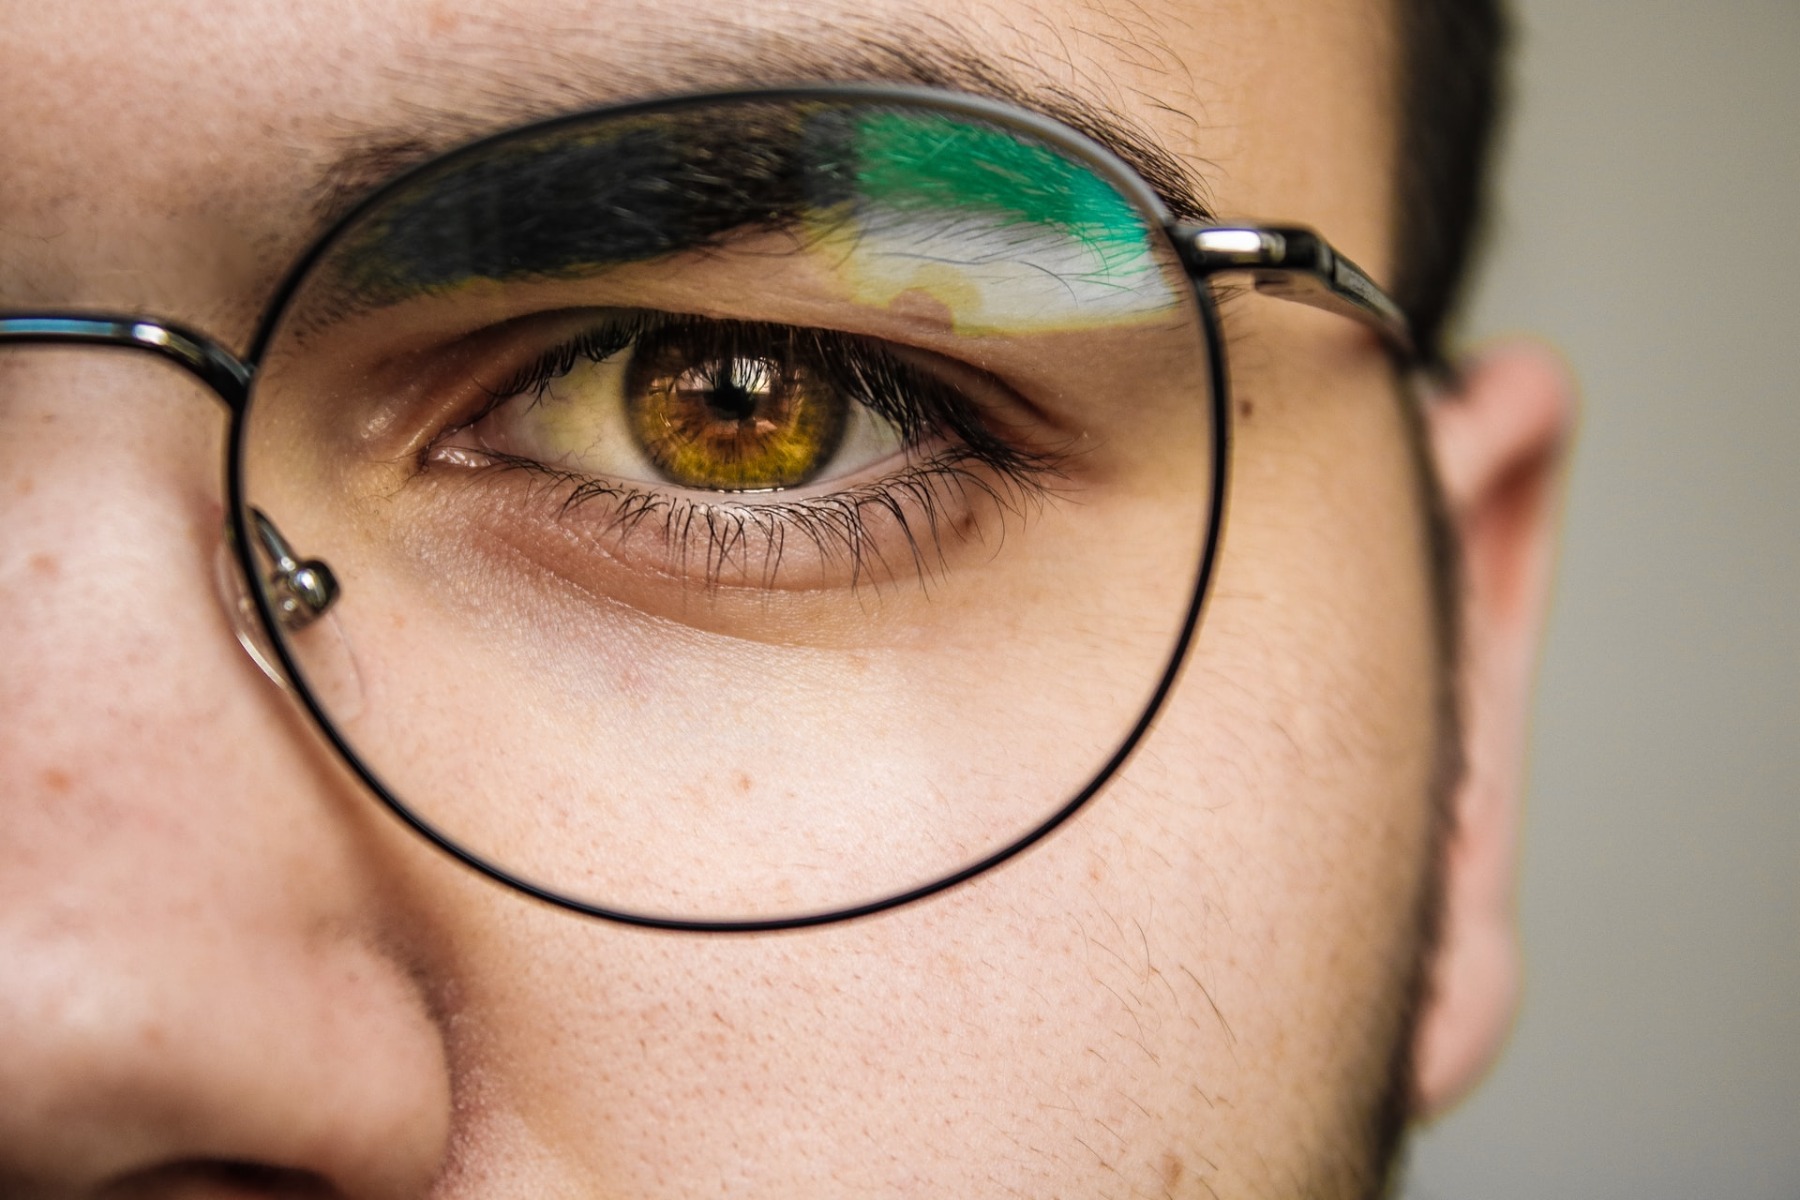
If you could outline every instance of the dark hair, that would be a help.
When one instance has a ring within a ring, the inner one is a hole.
[[[1393,294],[1412,320],[1416,342],[1429,361],[1441,361],[1446,324],[1454,313],[1484,219],[1489,169],[1497,123],[1505,101],[1504,61],[1512,38],[1501,0],[1396,0],[1398,25],[1399,160],[1395,217],[1398,252]]]
[[[1500,0],[1396,0],[1399,37],[1399,157],[1396,210],[1396,273],[1392,293],[1411,318],[1416,342],[1428,364],[1443,365],[1445,328],[1460,298],[1483,223],[1496,127],[1505,103],[1505,64],[1511,32]],[[1418,1102],[1413,1090],[1413,1029],[1430,992],[1429,965],[1442,933],[1444,863],[1456,819],[1454,797],[1465,767],[1459,688],[1461,549],[1432,458],[1421,405],[1404,404],[1424,512],[1438,656],[1436,733],[1431,788],[1436,851],[1416,908],[1417,948],[1385,1087],[1368,1113],[1367,1142],[1376,1163],[1390,1170]]]

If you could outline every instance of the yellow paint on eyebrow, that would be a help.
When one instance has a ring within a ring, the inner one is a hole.
[[[996,333],[1088,328],[1164,313],[1178,301],[1148,217],[1094,169],[1056,148],[999,126],[938,112],[873,110],[861,115],[855,140],[857,200],[814,215],[813,244],[835,264],[835,273],[856,303],[942,312],[944,322],[958,333]]]

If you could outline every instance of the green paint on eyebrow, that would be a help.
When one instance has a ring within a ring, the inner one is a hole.
[[[869,111],[859,122],[857,183],[864,198],[898,209],[985,210],[1021,223],[1051,225],[1097,249],[1143,248],[1147,222],[1137,208],[1094,171],[1049,146],[990,125],[932,112]]]

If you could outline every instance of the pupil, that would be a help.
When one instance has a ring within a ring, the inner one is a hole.
[[[754,359],[733,359],[707,373],[706,386],[701,389],[701,398],[711,416],[723,422],[742,423],[750,421],[769,398],[773,388],[773,369],[769,363]]]
[[[733,380],[724,380],[707,393],[706,404],[713,415],[722,420],[744,422],[754,415],[757,405],[757,398],[753,393]]]

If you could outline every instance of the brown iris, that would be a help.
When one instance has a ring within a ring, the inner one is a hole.
[[[830,461],[842,438],[848,403],[839,390],[824,385],[817,371],[808,369],[789,339],[768,335],[707,336],[679,328],[646,337],[638,346],[626,379],[629,426],[649,460],[674,484],[697,489],[746,491],[792,487],[807,482]]]

